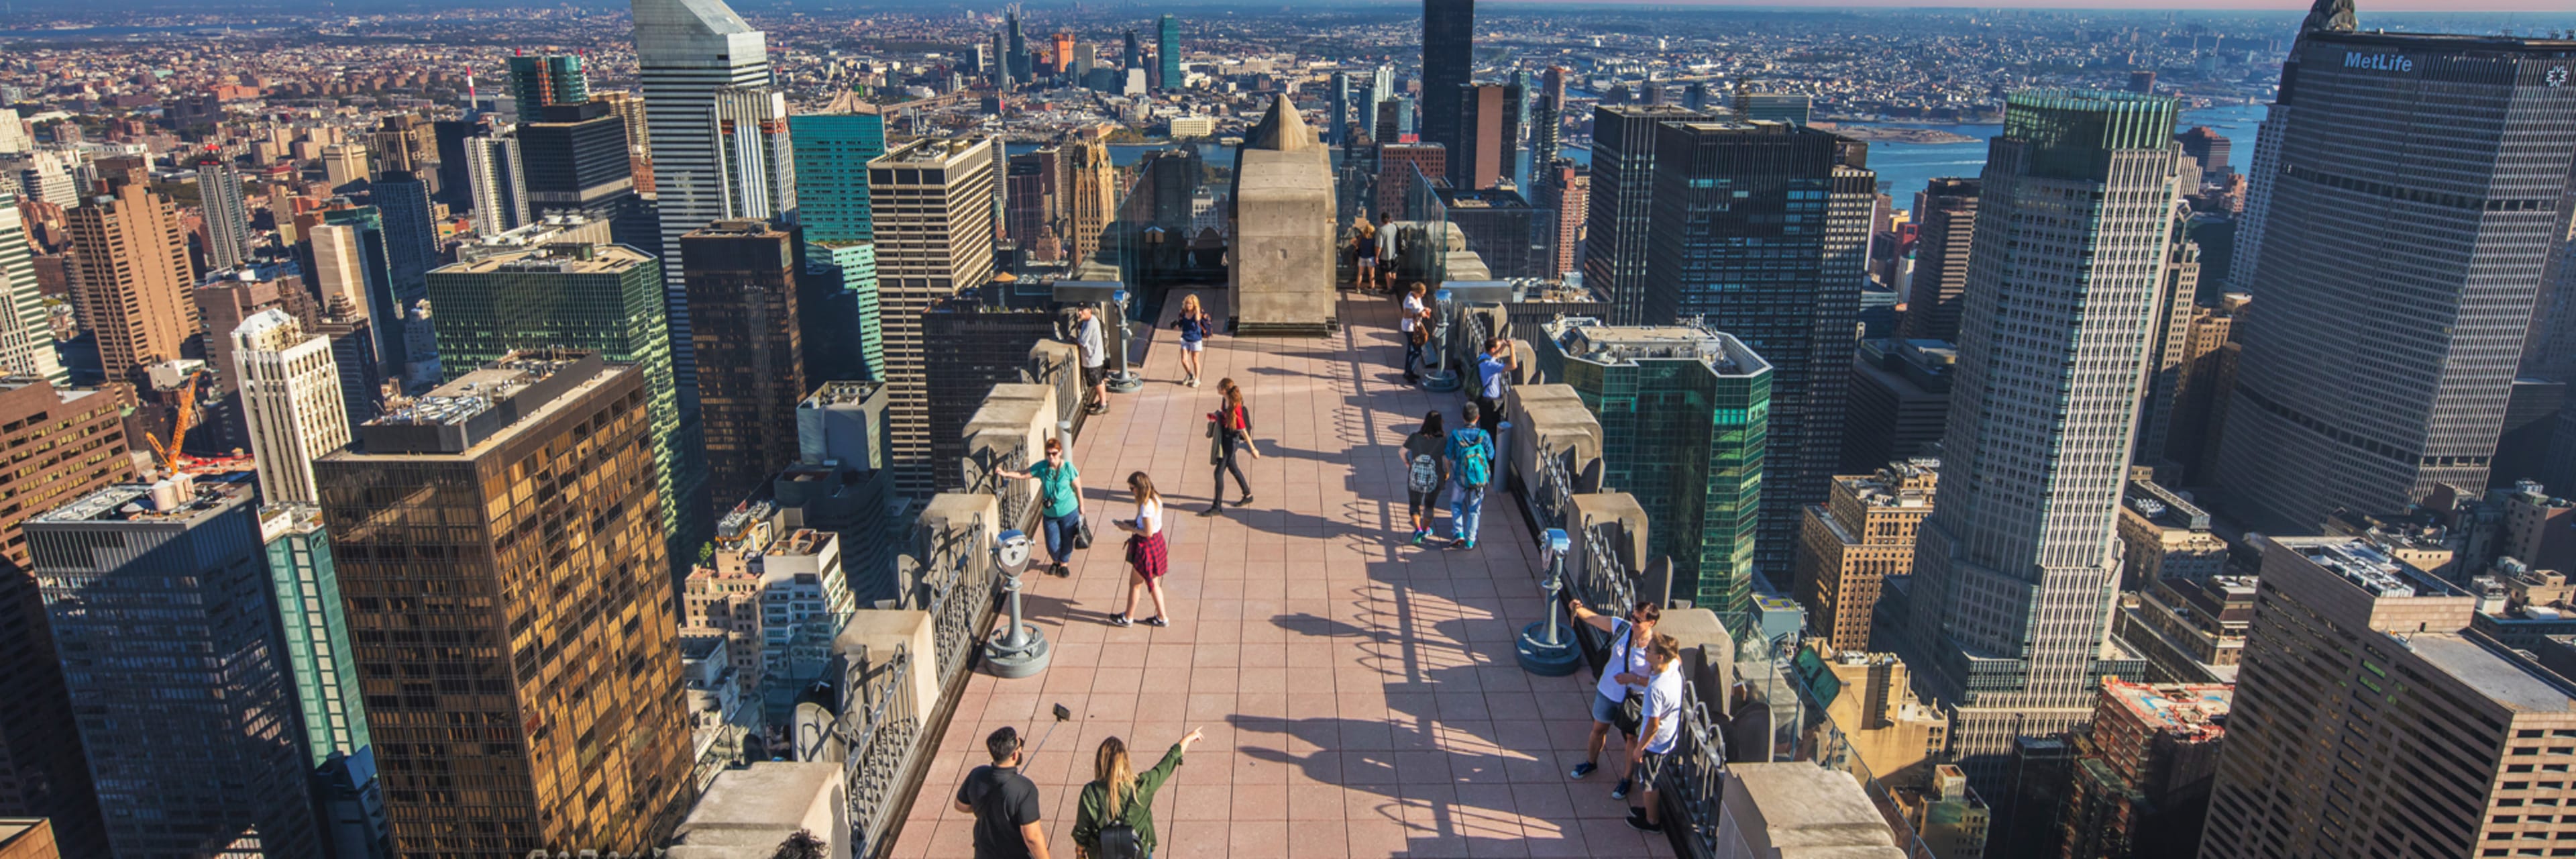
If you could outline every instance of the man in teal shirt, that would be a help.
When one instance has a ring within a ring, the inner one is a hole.
[[[1078,470],[1069,460],[1059,439],[1051,438],[1045,442],[1045,458],[1025,471],[997,470],[996,474],[1004,478],[1036,481],[1039,486],[1042,524],[1046,544],[1053,561],[1048,572],[1058,576],[1069,576],[1068,562],[1076,535],[1082,530],[1081,503],[1082,490]]]

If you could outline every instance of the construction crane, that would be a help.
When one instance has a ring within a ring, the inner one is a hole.
[[[167,444],[147,431],[144,435],[159,457],[165,469],[175,472],[182,470],[188,459],[182,452],[185,439],[195,420],[196,414],[196,390],[200,376],[192,373],[182,386],[169,440]]]

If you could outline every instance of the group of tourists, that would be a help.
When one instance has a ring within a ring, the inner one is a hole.
[[[1578,780],[1593,775],[1614,727],[1626,738],[1613,799],[1641,794],[1627,821],[1642,832],[1661,832],[1657,802],[1660,777],[1678,741],[1684,692],[1677,640],[1654,630],[1661,611],[1655,601],[1640,601],[1623,616],[1603,614],[1568,596],[1572,618],[1601,631],[1612,643],[1589,707],[1593,722],[1585,759],[1568,774]],[[1443,411],[1431,410],[1400,445],[1413,545],[1431,541],[1444,494],[1451,521],[1445,548],[1470,551],[1477,546],[1483,504],[1498,475],[1498,434],[1511,380],[1519,368],[1511,342],[1497,338],[1481,343],[1471,399],[1460,406],[1458,428],[1449,429]],[[1094,757],[1095,778],[1083,788],[1073,831],[1075,847],[1086,859],[1148,859],[1158,844],[1152,814],[1154,798],[1202,734],[1195,729],[1172,746],[1154,767],[1134,771],[1123,739],[1104,739]],[[1048,859],[1035,785],[1020,773],[1024,753],[1017,730],[1004,726],[986,739],[992,763],[968,773],[953,805],[975,815],[975,856]],[[1128,534],[1124,552],[1130,575],[1125,608],[1108,619],[1113,626],[1170,625],[1162,579],[1169,569],[1164,527],[1166,504],[1148,473],[1136,470],[1125,479],[1134,514],[1111,523]],[[1023,471],[1001,470],[1003,477],[1037,482],[1050,575],[1068,576],[1070,554],[1090,544],[1081,479],[1060,439],[1047,440],[1043,460]],[[1218,516],[1226,509],[1225,477],[1233,476],[1239,509],[1254,500],[1239,457],[1260,458],[1243,390],[1228,378],[1219,380],[1217,409],[1205,415],[1215,489],[1201,516]],[[1427,303],[1427,287],[1417,282],[1401,298],[1405,380],[1415,382],[1437,319]],[[1195,295],[1186,297],[1177,321],[1185,386],[1198,387],[1204,343],[1216,326]],[[1105,413],[1105,361],[1100,356],[1099,324],[1088,306],[1078,311],[1078,338],[1093,399],[1091,414]],[[1357,243],[1362,286],[1372,286],[1381,272],[1375,237]],[[1154,615],[1134,620],[1139,603],[1150,599]]]

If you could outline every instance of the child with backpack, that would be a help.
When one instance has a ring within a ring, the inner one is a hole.
[[[1443,414],[1435,410],[1426,414],[1420,429],[1406,439],[1401,449],[1408,482],[1408,507],[1413,526],[1412,543],[1418,545],[1428,538],[1437,505],[1437,496],[1448,475],[1446,456],[1447,436],[1443,428]]]
[[[1090,859],[1150,859],[1157,844],[1152,812],[1155,794],[1182,762],[1186,750],[1203,736],[1203,729],[1195,729],[1169,749],[1156,766],[1142,773],[1133,772],[1125,742],[1116,736],[1104,739],[1095,756],[1095,778],[1082,789],[1073,833],[1074,844],[1081,855]]]
[[[1455,532],[1451,548],[1470,550],[1475,548],[1485,494],[1494,477],[1496,453],[1492,436],[1479,426],[1480,407],[1471,401],[1462,407],[1463,427],[1450,434],[1444,454],[1450,464],[1451,484],[1451,508]]]

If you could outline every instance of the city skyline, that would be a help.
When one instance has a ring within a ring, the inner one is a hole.
[[[5,859],[379,859],[584,853],[952,859],[1018,843],[1056,856],[1109,855],[1091,775],[1135,771],[1188,799],[1123,808],[1149,853],[1243,859],[1563,855],[1653,859],[1808,849],[1873,859],[2517,855],[2576,827],[2552,812],[2576,743],[2576,395],[2576,186],[2576,10],[2499,0],[2491,13],[2417,0],[1922,3],[1363,1],[1265,9],[1202,5],[829,6],[819,0],[221,4],[170,13],[105,5],[0,13],[0,501],[0,848]]]

